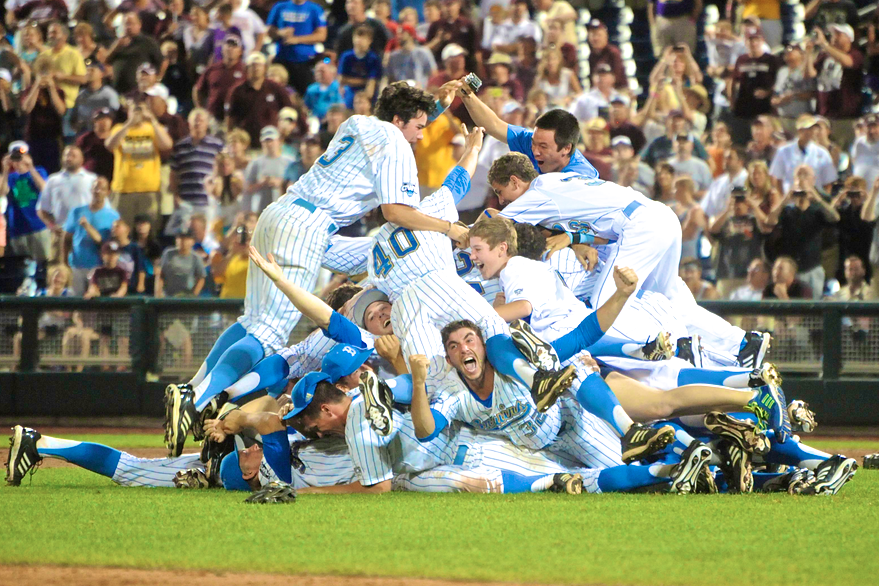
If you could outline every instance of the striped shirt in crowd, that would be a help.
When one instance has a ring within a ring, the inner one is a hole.
[[[220,139],[207,135],[195,145],[191,136],[186,137],[177,142],[174,146],[170,163],[171,170],[177,174],[178,180],[178,192],[182,200],[196,206],[204,206],[208,204],[209,199],[204,187],[205,178],[212,173],[216,155],[222,150],[224,144]]]

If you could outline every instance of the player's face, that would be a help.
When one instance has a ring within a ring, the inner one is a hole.
[[[498,198],[500,206],[502,208],[514,201],[524,193],[530,185],[530,183],[525,183],[515,176],[511,176],[510,180],[505,187],[497,183],[492,183],[492,188]]]
[[[393,334],[390,317],[391,309],[391,304],[385,301],[375,301],[368,306],[364,316],[364,321],[365,329],[372,334],[377,336]]]
[[[263,453],[262,448],[257,444],[254,445],[244,450],[239,451],[239,466],[244,480],[249,480],[253,478],[258,474],[262,459]]]
[[[420,112],[417,116],[411,118],[408,122],[404,123],[399,117],[395,116],[393,122],[402,132],[406,140],[413,146],[423,139],[423,130],[427,124],[427,113]]]
[[[560,150],[556,144],[555,139],[555,130],[536,128],[532,137],[532,152],[541,173],[559,172],[569,163],[570,147],[566,147]]]
[[[358,388],[360,378],[361,374],[367,371],[371,371],[374,370],[365,363],[352,373],[339,379],[336,383],[337,387],[346,392]]]
[[[485,348],[483,342],[476,332],[469,328],[461,328],[450,334],[445,346],[447,361],[459,374],[466,381],[472,382],[476,386],[480,386],[485,373]]]
[[[318,416],[314,418],[303,418],[300,425],[296,426],[299,431],[308,438],[344,437],[346,417],[340,417],[329,405],[323,405]]]
[[[489,279],[496,278],[505,265],[508,259],[507,253],[507,248],[505,243],[500,243],[493,250],[487,241],[473,235],[470,239],[471,252],[470,257],[484,279]]]

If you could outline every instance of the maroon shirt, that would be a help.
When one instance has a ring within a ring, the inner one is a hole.
[[[64,0],[34,0],[25,4],[14,10],[15,18],[19,21],[31,20],[43,23],[52,20],[58,20],[64,22],[68,21],[68,8]]]
[[[40,95],[32,111],[27,116],[24,134],[24,139],[28,141],[53,137],[60,138],[62,134],[62,115],[58,113],[51,101],[48,88],[37,88],[34,84],[29,92],[25,93],[22,99],[22,103],[26,102],[31,91],[39,91]],[[65,97],[63,90],[56,87],[55,90],[63,102]]]
[[[778,69],[778,61],[772,54],[767,54],[754,58],[747,54],[739,57],[736,62],[734,74],[734,79],[739,85],[733,108],[733,114],[738,117],[745,118],[752,118],[762,114],[772,114],[771,98]],[[757,90],[767,90],[767,95],[763,98],[757,98],[753,93]]]
[[[227,114],[232,127],[244,129],[251,136],[251,148],[260,148],[260,142],[259,137],[261,129],[266,126],[277,126],[279,111],[285,107],[292,107],[292,103],[286,89],[273,81],[266,79],[258,91],[247,81],[236,86],[228,93],[227,108]]]
[[[477,43],[478,37],[476,28],[472,21],[460,15],[455,21],[451,22],[442,19],[431,24],[428,30],[427,37],[428,41],[447,32],[451,38],[447,41],[441,41],[433,50],[434,56],[438,65],[442,66],[441,52],[449,43],[454,43],[459,45],[468,51],[468,64],[478,49]]]
[[[212,114],[217,121],[222,121],[225,117],[225,102],[230,89],[244,81],[246,77],[244,64],[240,61],[234,67],[226,67],[221,60],[209,66],[203,73],[196,86],[199,98],[204,107]]]
[[[91,273],[89,279],[90,283],[96,285],[100,292],[100,296],[109,296],[117,292],[123,283],[127,282],[128,278],[126,271],[120,265],[112,268],[102,266],[94,269]]]
[[[89,171],[97,175],[106,177],[112,182],[114,166],[114,162],[113,153],[105,148],[105,140],[98,138],[94,131],[90,131],[81,135],[77,140],[77,144],[83,152],[84,162],[84,167]]]
[[[618,48],[610,44],[600,51],[595,51],[591,52],[588,59],[590,67],[590,71],[594,72],[597,66],[601,64],[609,65],[612,69],[615,76],[615,88],[628,88],[628,82],[621,54]]]
[[[853,46],[848,55],[854,60],[851,68],[845,68],[837,61],[831,58],[825,53],[821,53],[816,59],[815,68],[818,73],[817,82],[818,91],[817,96],[817,113],[823,116],[836,119],[843,118],[858,118],[861,114],[863,99],[861,90],[863,83],[863,70],[864,59],[862,53]]]

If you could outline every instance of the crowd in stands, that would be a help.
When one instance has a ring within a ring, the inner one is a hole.
[[[864,25],[852,0],[813,0],[803,7],[806,35],[795,39],[782,25],[780,0],[732,0],[714,7],[721,19],[708,22],[704,0],[635,0],[625,3],[648,24],[655,65],[644,83],[636,83],[632,59],[611,42],[620,23],[600,20],[606,4],[624,8],[623,0],[481,0],[337,0],[327,4],[310,0],[101,0],[6,0],[0,47],[0,149],[4,152],[0,185],[0,278],[29,267],[15,284],[20,294],[116,298],[128,295],[244,297],[248,245],[259,214],[315,163],[347,116],[368,115],[385,84],[403,79],[430,90],[474,72],[484,81],[478,97],[507,124],[530,127],[537,117],[557,107],[570,111],[581,122],[581,151],[601,176],[668,204],[680,218],[683,234],[681,275],[698,299],[876,299],[879,248],[876,220],[879,186],[879,119],[867,90],[879,87],[879,39],[871,20]],[[474,122],[463,100],[459,99],[426,130],[416,153],[422,196],[439,187],[463,143],[460,126]],[[489,164],[507,150],[507,145],[487,136],[471,191],[459,205],[463,219],[496,202],[486,178]],[[344,232],[363,236],[382,222],[378,211]]]

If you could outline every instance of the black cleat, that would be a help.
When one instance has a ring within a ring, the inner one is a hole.
[[[621,439],[622,453],[622,459],[624,463],[629,463],[643,458],[669,445],[674,439],[675,434],[673,426],[667,425],[655,428],[635,422]]]
[[[816,414],[809,409],[809,404],[801,400],[792,400],[787,407],[787,411],[792,431],[796,432],[811,433],[817,428]]]
[[[561,370],[561,364],[557,354],[552,346],[535,334],[529,324],[520,319],[516,319],[510,325],[511,337],[515,345],[528,361],[537,368],[543,370]]]
[[[750,374],[748,384],[750,388],[757,388],[768,385],[773,385],[777,387],[781,386],[782,382],[782,378],[776,366],[772,363],[768,362],[764,362],[761,366],[754,369]]]
[[[695,492],[698,479],[702,472],[702,468],[707,467],[708,462],[712,455],[711,449],[704,444],[695,441],[681,454],[681,460],[673,469],[671,473],[671,485],[669,489],[669,493],[684,494],[689,494]]]
[[[751,421],[738,419],[721,412],[710,412],[705,416],[704,421],[706,427],[710,432],[719,437],[733,442],[746,451],[761,454],[767,453],[770,448],[770,443],[767,437]]]
[[[394,430],[394,424],[392,414],[393,394],[390,388],[371,371],[366,371],[360,375],[359,388],[364,400],[366,417],[373,429],[381,436],[387,436]]]
[[[671,338],[669,332],[660,332],[657,336],[642,347],[642,352],[644,360],[651,361],[658,361],[671,359],[674,355],[675,349],[671,342]]]
[[[858,466],[855,460],[841,455],[835,455],[818,465],[814,470],[816,479],[814,483],[811,487],[815,494],[834,495],[855,475]]]
[[[165,442],[169,452],[169,457],[177,457],[181,455],[187,435],[200,420],[200,416],[194,405],[194,393],[189,385],[172,385],[167,386],[165,392]]]
[[[13,434],[10,440],[10,447],[6,467],[6,482],[8,486],[19,486],[22,480],[28,472],[33,470],[42,460],[35,443],[42,437],[40,433],[33,429],[17,425],[13,429]]]
[[[711,467],[707,464],[701,468],[696,480],[695,491],[696,494],[716,494],[718,490],[716,483],[714,472],[709,468]]]
[[[721,468],[727,481],[728,488],[730,493],[750,493],[753,489],[753,479],[750,454],[738,446],[736,443],[728,441],[721,441],[719,447],[722,458]]]
[[[802,494],[815,494],[810,488],[815,483],[815,474],[810,470],[803,468],[791,468],[786,472],[765,482],[761,488],[762,492],[770,493],[775,492],[786,492],[791,495]]]
[[[738,364],[742,367],[755,369],[761,366],[770,346],[771,338],[770,334],[766,332],[754,332],[745,333],[744,342],[737,357]]]
[[[549,491],[551,492],[564,493],[572,495],[578,495],[582,493],[583,484],[581,475],[574,473],[558,473],[553,475],[553,484]]]
[[[679,338],[676,343],[676,357],[689,362],[696,368],[702,368],[702,358],[701,339],[697,334],[690,337]]]
[[[574,365],[570,365],[559,371],[538,370],[535,372],[531,391],[531,395],[536,407],[539,412],[546,412],[565,391],[569,389],[575,378],[576,373]]]

